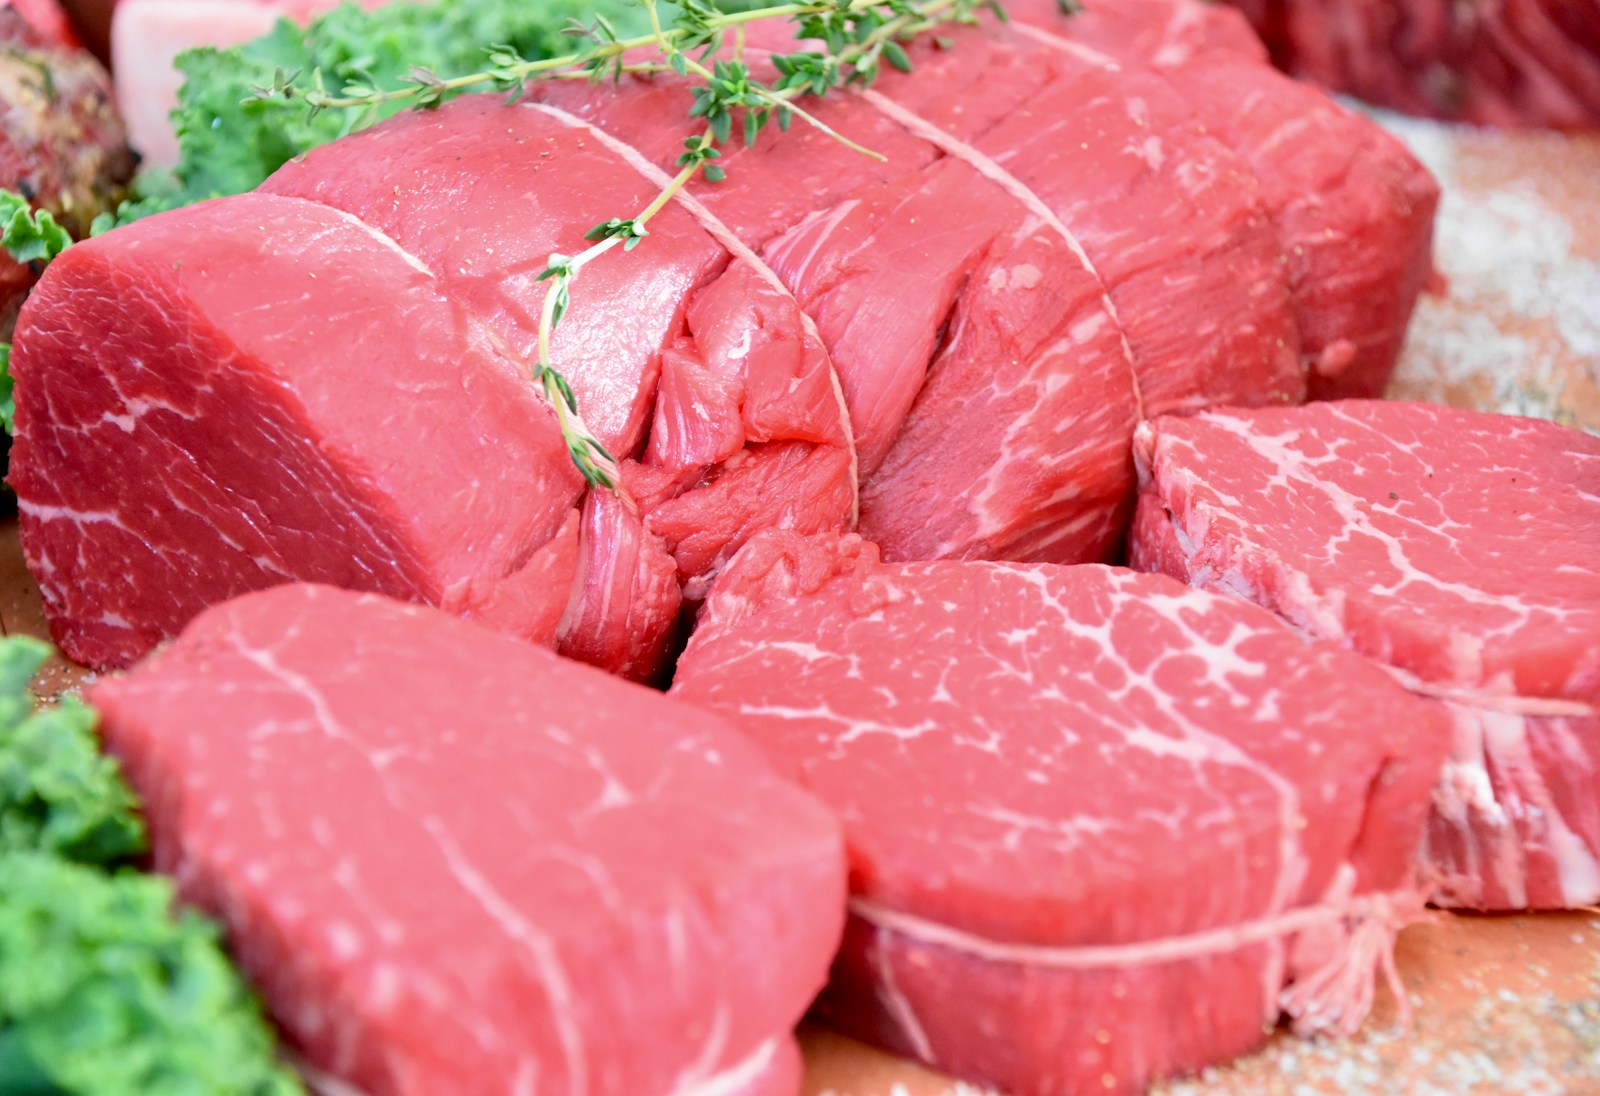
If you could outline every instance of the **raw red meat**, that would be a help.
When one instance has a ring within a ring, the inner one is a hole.
[[[1415,114],[1487,125],[1587,130],[1600,128],[1600,3],[1595,0],[1410,0],[1400,3],[1365,0],[1355,3],[1332,0],[1233,0],[1267,38],[1276,60],[1290,71],[1340,91]]]
[[[1395,367],[1410,314],[1431,273],[1432,224],[1439,199],[1438,185],[1400,142],[1369,121],[1351,114],[1315,89],[1289,80],[1260,63],[1260,51],[1239,44],[1249,34],[1236,14],[1188,0],[1147,0],[1097,5],[1064,19],[1051,0],[1017,0],[1011,11],[1028,25],[1020,32],[1088,64],[1154,69],[1196,116],[1204,131],[1236,153],[1259,185],[1257,196],[1277,232],[1313,399],[1381,396]]]
[[[642,678],[659,671],[675,628],[683,584],[704,581],[750,532],[773,525],[813,531],[847,525],[856,500],[849,425],[828,358],[808,319],[767,269],[698,207],[671,206],[651,224],[650,250],[608,255],[584,270],[554,349],[600,439],[620,457],[641,456],[664,352],[721,378],[732,413],[717,420],[728,445],[623,467],[629,498],[588,506],[575,543],[551,543],[581,487],[529,378],[548,254],[577,251],[597,209],[623,213],[644,205],[662,182],[575,120],[534,104],[508,110],[491,96],[403,117],[295,162],[256,196],[231,199],[117,232],[61,259],[32,304],[13,364],[20,383],[16,483],[27,545],[60,641],[77,660],[123,666],[210,602],[294,577],[339,582],[474,614],[603,665]],[[330,385],[323,402],[285,431],[312,455],[338,438],[341,485],[314,490],[267,436],[252,460],[224,410],[191,420],[181,366],[251,389],[261,415],[307,398],[300,388]],[[78,346],[92,342],[107,374],[132,373],[181,410],[141,421],[149,395],[107,382],[84,392]],[[81,484],[75,467],[147,467],[152,498],[127,502],[102,476]],[[441,380],[439,365],[457,359],[466,384]],[[540,553],[537,575],[505,583]],[[561,185],[529,190],[541,170]],[[522,156],[527,174],[494,169]],[[351,298],[372,302],[347,321]],[[142,428],[159,423],[157,447]],[[255,239],[282,226],[282,240]]]
[[[224,919],[232,949],[300,1054],[318,1071],[376,1096],[499,1096],[515,1092],[581,1092],[601,1096],[796,1096],[800,1061],[790,1031],[823,981],[843,923],[845,873],[837,823],[817,801],[775,776],[756,751],[716,717],[429,609],[317,586],[291,585],[237,599],[201,615],[175,643],[131,673],[93,687],[106,738],[146,803],[158,869],[177,877],[183,898]]]
[[[1134,564],[1263,604],[1312,636],[1336,641],[1388,667],[1417,693],[1439,699],[1457,721],[1454,753],[1436,795],[1427,849],[1441,902],[1479,908],[1574,907],[1600,901],[1600,571],[1600,439],[1546,422],[1414,404],[1351,401],[1289,410],[1211,412],[1187,420],[1161,419],[1142,427],[1137,446],[1143,485],[1132,549]]]
[[[1445,718],[1357,656],[1304,641],[1264,611],[1154,577],[1110,568],[958,562],[887,565],[860,539],[767,535],[752,541],[719,578],[679,667],[672,694],[729,716],[789,776],[814,791],[843,817],[851,865],[852,917],[823,1013],[852,1033],[1019,1095],[1139,1091],[1154,1078],[1235,1056],[1260,1042],[1284,1010],[1305,1027],[1354,1025],[1369,1004],[1374,970],[1415,891],[1415,854],[1448,738]]]
[[[95,667],[128,665],[206,606],[247,590],[296,579],[325,581],[473,611],[483,604],[506,629],[549,643],[570,578],[537,590],[517,585],[518,571],[550,566],[542,552],[567,520],[581,487],[549,409],[536,398],[522,366],[504,355],[407,255],[351,217],[309,202],[255,193],[190,207],[75,245],[54,261],[23,313],[14,351],[16,432],[10,477],[17,494],[25,552],[59,643],[71,658]]]
[[[1131,434],[1142,413],[1298,401],[1308,392],[1301,333],[1314,334],[1318,370],[1390,353],[1427,263],[1428,200],[1397,214],[1386,186],[1347,183],[1378,161],[1395,168],[1398,188],[1431,193],[1419,168],[1366,151],[1298,167],[1317,135],[1279,129],[1271,110],[1227,122],[1263,145],[1231,149],[1204,119],[1238,105],[1221,93],[1200,95],[1162,69],[1127,64],[1070,43],[993,28],[957,28],[951,51],[918,47],[918,73],[815,105],[825,123],[886,153],[885,162],[862,156],[805,125],[725,156],[733,181],[695,186],[657,216],[636,252],[612,252],[584,269],[553,350],[590,425],[622,462],[619,505],[587,505],[575,542],[551,546],[546,569],[571,560],[580,577],[569,602],[543,578],[493,593],[512,565],[502,560],[458,577],[480,614],[515,628],[521,611],[548,633],[549,601],[561,601],[560,650],[641,678],[663,667],[680,613],[751,534],[773,526],[811,533],[858,526],[893,558],[1003,558],[1065,562],[1110,559],[1121,542],[1133,496]],[[549,255],[578,252],[590,226],[638,211],[665,183],[691,129],[686,83],[666,78],[607,87],[557,80],[514,108],[489,95],[403,116],[292,161],[262,189],[338,208],[428,277],[460,326],[507,364],[529,373]],[[1149,44],[1172,63],[1209,55],[1279,78],[1229,44],[1236,15],[1173,18],[1170,0],[1143,0],[1099,24]],[[204,602],[268,580],[199,587],[184,609],[155,620],[92,600],[51,602],[63,636],[108,611],[152,643]],[[100,344],[74,297],[45,285],[34,315]],[[69,367],[64,340],[19,339],[19,374]],[[1371,129],[1331,109],[1313,120],[1345,146]],[[136,300],[102,315],[131,330],[163,323]],[[77,553],[63,528],[47,582],[67,585]],[[456,609],[461,605],[425,584],[375,588]],[[26,493],[68,470],[65,458],[18,478]],[[563,513],[578,499],[570,486],[545,501]],[[287,566],[283,577],[329,578]]]

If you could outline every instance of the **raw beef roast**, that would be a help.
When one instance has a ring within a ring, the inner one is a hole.
[[[1289,410],[1217,411],[1188,419],[1162,418],[1141,428],[1136,450],[1143,484],[1132,549],[1134,564],[1263,604],[1306,633],[1363,653],[1454,717],[1453,755],[1436,792],[1426,851],[1440,903],[1490,909],[1576,907],[1600,899],[1600,439],[1544,422],[1415,404],[1350,401]]]
[[[67,652],[95,664],[124,664],[212,601],[290,577],[343,582],[465,612],[642,680],[662,673],[681,612],[753,532],[862,530],[893,559],[994,558],[1055,562],[1108,560],[1119,549],[1133,505],[1132,433],[1142,416],[1169,410],[1298,402],[1337,383],[1382,384],[1427,263],[1433,184],[1399,148],[1307,90],[1316,110],[1294,127],[1270,107],[1282,79],[1225,33],[1192,33],[1169,0],[1141,0],[1084,28],[1157,53],[1154,68],[1032,29],[955,28],[948,50],[917,46],[917,73],[809,104],[824,122],[885,156],[868,158],[804,124],[725,151],[728,182],[695,186],[656,218],[636,251],[609,253],[582,271],[552,350],[590,427],[621,462],[622,495],[600,498],[536,461],[529,479],[493,429],[451,441],[455,455],[438,461],[429,447],[468,415],[492,417],[546,455],[550,415],[524,395],[482,409],[491,387],[450,385],[451,370],[529,377],[549,255],[575,253],[594,224],[639,211],[665,184],[691,132],[689,88],[676,78],[540,85],[517,107],[487,95],[404,116],[296,159],[251,197],[178,214],[96,241],[45,281],[17,341],[19,476],[25,544]],[[332,460],[338,503],[324,507],[294,463],[237,459],[230,426],[208,433],[182,399],[83,381],[86,345],[92,378],[134,373],[155,392],[189,392],[185,368],[216,376],[297,422],[306,460]],[[405,367],[379,367],[317,262],[321,225],[383,258],[347,271],[375,301],[362,327]],[[406,339],[403,292],[379,303],[386,283],[416,285],[436,326],[473,348],[462,357]],[[503,550],[479,551],[449,526],[405,519],[406,494],[422,485],[436,495],[417,504],[502,530]],[[1237,67],[1249,93],[1204,88],[1177,78],[1215,54]],[[78,473],[112,462],[151,490],[128,504],[111,481]],[[258,207],[307,225],[252,245]],[[213,253],[255,246],[278,265],[222,270]],[[295,410],[328,369],[344,378],[310,418]],[[166,504],[174,478],[188,493]]]
[[[1015,0],[1008,8],[1028,24],[1021,32],[1056,50],[1068,50],[1082,64],[1151,67],[1196,114],[1201,130],[1235,152],[1259,185],[1257,197],[1276,229],[1313,398],[1380,397],[1393,372],[1411,311],[1432,272],[1430,237],[1440,189],[1397,139],[1310,87],[1294,82],[1260,63],[1262,52],[1236,14],[1189,0],[1129,0],[1091,5],[1073,18],[1062,17],[1053,0]]]
[[[1259,1043],[1284,1011],[1308,1028],[1359,1023],[1397,922],[1420,901],[1414,866],[1429,799],[1449,739],[1445,717],[1359,657],[1302,639],[1264,611],[1157,577],[1103,567],[951,562],[887,565],[860,539],[770,534],[753,540],[717,581],[678,670],[672,694],[729,716],[789,776],[816,793],[843,816],[851,867],[851,919],[823,1011],[849,1032],[1022,1096],[1139,1091],[1154,1078],[1232,1057]]]
[[[812,531],[848,524],[855,498],[849,428],[827,357],[804,315],[754,256],[733,257],[687,209],[672,206],[651,224],[651,249],[610,255],[584,270],[555,349],[601,441],[621,456],[639,450],[663,355],[700,370],[720,396],[715,435],[685,446],[672,460],[627,468],[627,498],[586,504],[582,522],[563,524],[582,491],[550,413],[529,381],[545,258],[595,223],[587,208],[638,209],[659,185],[574,124],[534,105],[511,109],[486,96],[400,120],[319,155],[268,189],[320,199],[261,193],[191,207],[79,245],[56,262],[17,342],[17,488],[28,554],[65,650],[90,665],[126,665],[210,602],[294,578],[340,583],[440,605],[589,657],[607,668],[645,678],[658,669],[677,616],[681,583],[712,571],[751,530],[781,524]],[[542,191],[492,165],[511,155],[563,181]],[[74,468],[123,468],[119,478],[75,474]],[[349,169],[348,152],[369,154],[367,174]],[[451,138],[482,162],[458,163]]]
[[[537,399],[523,368],[473,325],[411,258],[353,218],[312,203],[255,193],[195,206],[74,245],[53,262],[16,338],[16,434],[12,465],[29,566],[41,589],[58,644],[75,660],[97,667],[128,665],[208,605],[253,588],[303,578],[474,610],[528,639],[551,643],[576,563],[574,503],[583,484],[566,455],[552,412]]]
[[[1271,46],[1275,59],[1292,72],[1376,103],[1421,115],[1495,126],[1534,126],[1573,130],[1600,129],[1600,2],[1593,0],[1359,0],[1230,0],[1247,13]]]
[[[843,923],[845,872],[837,822],[814,799],[775,776],[756,751],[716,717],[424,607],[302,583],[248,596],[208,611],[138,671],[94,687],[106,738],[146,803],[159,870],[176,876],[183,898],[224,919],[233,951],[312,1070],[375,1096],[506,1096],[511,1093],[587,1093],[593,1096],[797,1096],[800,1059],[790,1031],[823,981]]]

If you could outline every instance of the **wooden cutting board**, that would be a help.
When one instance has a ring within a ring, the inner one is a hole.
[[[1544,416],[1600,432],[1600,138],[1488,135],[1386,117],[1446,184],[1447,198],[1439,221],[1438,256],[1446,291],[1423,301],[1391,396]],[[1349,1040],[1302,1040],[1280,1033],[1261,1052],[1232,1065],[1159,1087],[1164,1096],[1389,1096],[1600,1096],[1600,911],[1554,915],[1482,917],[1441,914],[1402,933],[1396,955],[1414,1014],[1410,1030],[1401,1030],[1394,1001],[1381,989],[1376,1012],[1360,1036]],[[824,1031],[803,1030],[807,1064],[804,1096],[982,1096],[985,1090],[951,1080]],[[0,625],[7,633],[46,634],[37,590],[23,567],[14,522],[0,526]],[[47,668],[40,685],[51,693],[79,684],[83,672],[58,663]]]

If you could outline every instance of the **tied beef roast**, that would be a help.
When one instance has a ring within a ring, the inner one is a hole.
[[[1349,401],[1289,409],[1230,411],[1156,420],[1142,428],[1136,445],[1143,483],[1132,547],[1134,565],[1242,597],[1273,610],[1304,632],[1364,654],[1452,716],[1456,732],[1451,758],[1435,793],[1426,849],[1439,903],[1484,909],[1571,908],[1600,899],[1600,439],[1545,422],[1416,404]]]
[[[1432,272],[1431,231],[1440,196],[1438,186],[1397,139],[1308,86],[1291,80],[1263,64],[1263,51],[1237,14],[1192,0],[1129,0],[1091,5],[1071,18],[1063,18],[1053,0],[1016,0],[1009,8],[1024,25],[1021,33],[1052,50],[1070,52],[1080,65],[1152,69],[1194,113],[1199,130],[1237,154],[1276,233],[1298,330],[1311,398],[1380,397],[1394,370],[1409,317]]]
[[[772,526],[813,533],[858,527],[895,559],[996,558],[1058,562],[1107,560],[1119,549],[1135,494],[1130,440],[1141,417],[1164,410],[1300,402],[1332,362],[1378,384],[1388,369],[1428,253],[1433,183],[1371,127],[1328,106],[1295,129],[1270,110],[1235,134],[1236,100],[1194,93],[1165,55],[1222,53],[1247,72],[1283,79],[1227,39],[1209,50],[1173,22],[1181,6],[1147,0],[1100,21],[1157,58],[1141,64],[1036,29],[956,28],[948,50],[916,47],[917,72],[810,104],[825,122],[884,156],[869,159],[803,124],[725,153],[728,181],[694,186],[656,218],[636,251],[611,253],[582,271],[552,350],[590,427],[621,462],[621,493],[591,492],[547,465],[550,414],[520,395],[474,412],[498,385],[452,382],[459,375],[530,376],[549,255],[576,252],[595,223],[639,211],[664,185],[689,133],[687,85],[670,76],[597,87],[561,80],[511,108],[488,96],[394,119],[289,163],[257,196],[173,214],[93,242],[48,277],[17,338],[19,487],[24,541],[59,639],[74,658],[105,666],[129,662],[207,603],[291,577],[346,583],[467,613],[632,678],[662,673],[682,613],[750,534]],[[311,284],[321,239],[311,228],[248,246],[301,251],[245,276],[221,271],[206,256],[266,231],[253,211],[269,207],[385,256],[351,278],[418,285],[439,333],[454,329],[471,354],[413,345],[398,311],[355,332],[327,280]],[[186,370],[237,383],[297,427],[306,460],[332,461],[332,486],[300,499],[308,473],[293,461],[239,460],[232,433],[253,444],[247,413],[219,431],[199,423]],[[183,479],[183,499],[124,501],[117,483],[81,470],[115,465],[139,483]],[[420,487],[456,496],[415,500],[422,513],[460,507],[460,526],[412,522],[404,495]],[[429,453],[433,440],[474,415],[509,422]],[[511,485],[527,456],[498,452],[500,429],[521,434],[539,483]],[[1347,149],[1339,167],[1288,170],[1324,143]],[[337,399],[306,402],[321,370],[344,371]],[[457,532],[508,526],[494,552]],[[417,440],[360,442],[392,421]],[[453,389],[431,412],[431,383]]]
[[[765,750],[780,771],[816,793],[843,817],[851,868],[851,918],[822,1012],[846,1031],[1021,1096],[1141,1091],[1152,1079],[1233,1057],[1258,1044],[1285,1010],[1304,1028],[1358,1024],[1397,922],[1420,903],[1415,856],[1449,736],[1445,716],[1356,655],[1304,640],[1263,610],[1153,576],[1111,568],[948,561],[890,565],[862,540],[771,534],[752,540],[717,581],[679,667],[671,694],[725,715]]]
[[[801,1065],[791,1030],[822,982],[842,929],[845,875],[838,823],[815,799],[777,777],[753,747],[715,716],[433,610],[304,583],[246,596],[210,610],[135,672],[94,686],[106,738],[146,805],[159,870],[177,877],[182,897],[225,921],[232,950],[314,1076],[376,1096],[482,1096],[566,1092],[608,1096],[796,1096]]]

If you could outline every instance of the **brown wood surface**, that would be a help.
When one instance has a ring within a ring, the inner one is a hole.
[[[1600,139],[1490,135],[1398,122],[1447,185],[1448,198],[1440,223],[1440,261],[1450,291],[1424,302],[1391,396],[1539,415],[1600,430]],[[1412,1027],[1401,1030],[1394,1001],[1381,989],[1377,1009],[1361,1035],[1349,1040],[1304,1040],[1282,1033],[1245,1060],[1160,1086],[1165,1096],[1322,1096],[1348,1093],[1417,1096],[1600,1096],[1600,912],[1477,918],[1442,913],[1401,933],[1396,958],[1412,1004]],[[975,1096],[983,1092],[821,1030],[803,1030],[808,1069],[804,1096]],[[0,625],[7,633],[45,634],[37,590],[22,563],[14,521],[0,527]],[[81,682],[82,671],[56,662],[42,672],[41,691],[53,693]],[[1503,220],[1509,259],[1498,265],[1477,252]]]

